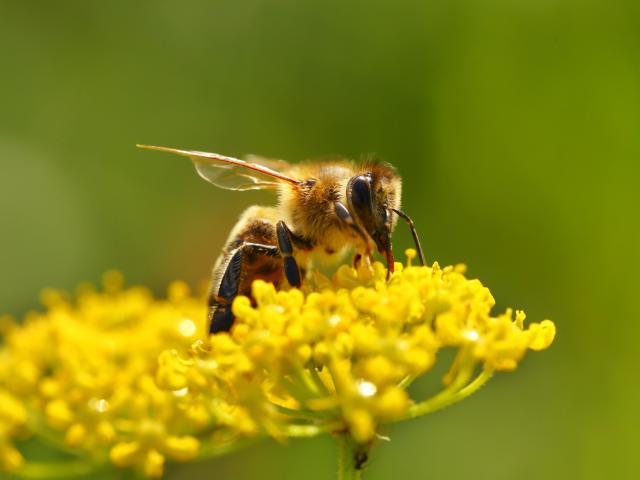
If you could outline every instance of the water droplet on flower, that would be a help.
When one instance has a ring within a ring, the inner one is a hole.
[[[89,408],[96,411],[100,413],[104,413],[109,408],[109,404],[107,400],[105,399],[99,399],[93,398],[89,400]]]
[[[203,369],[206,370],[211,371],[217,369],[219,365],[217,361],[213,359],[208,359],[206,360],[199,360],[198,362],[198,366]]]
[[[177,390],[175,390],[172,392],[174,396],[178,397],[182,397],[186,396],[189,390],[188,387],[184,387],[184,388]]]
[[[463,333],[463,336],[468,340],[474,342],[478,340],[479,338],[479,334],[477,331],[473,330],[468,330]]]
[[[366,381],[359,381],[358,384],[357,388],[360,394],[365,397],[369,397],[373,396],[377,392],[377,388],[376,385],[370,382]]]
[[[341,322],[341,316],[336,314],[333,315],[328,318],[328,322],[330,325],[335,327],[336,326]]]
[[[180,334],[186,337],[189,337],[195,334],[197,328],[195,324],[191,319],[186,318],[181,320],[178,326],[178,331],[179,329]]]

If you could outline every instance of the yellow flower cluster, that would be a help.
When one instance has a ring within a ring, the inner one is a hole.
[[[158,374],[158,384],[166,389],[186,392],[182,399],[186,404],[208,405],[211,413],[221,423],[243,434],[266,433],[277,438],[326,432],[349,432],[356,442],[364,444],[375,438],[379,424],[417,416],[457,401],[478,388],[494,370],[513,370],[528,349],[540,350],[548,347],[556,334],[554,324],[547,320],[524,329],[524,313],[508,311],[496,317],[489,315],[495,302],[488,289],[464,276],[464,267],[420,267],[396,265],[396,272],[387,283],[385,267],[377,262],[372,269],[342,266],[331,280],[319,275],[303,290],[276,291],[272,284],[256,281],[253,286],[253,303],[243,296],[234,302],[235,323],[230,333],[212,336],[207,343],[199,342],[185,353],[175,349],[163,353]],[[457,348],[457,355],[445,379],[446,389],[434,398],[419,402],[410,398],[407,387],[414,379],[430,370],[436,360],[436,354],[443,347]],[[416,252],[408,251],[410,261]]]
[[[4,390],[0,390],[0,471],[13,471],[21,467],[24,462],[23,458],[19,451],[13,445],[12,438],[18,435],[23,428],[26,422],[26,412],[24,408],[18,400],[8,392]]]
[[[161,476],[165,460],[184,461],[221,454],[253,438],[266,435],[279,439],[328,433],[349,435],[357,444],[368,445],[384,423],[416,417],[459,401],[480,387],[495,370],[513,370],[528,349],[541,350],[551,345],[556,327],[548,320],[525,327],[523,312],[490,315],[494,301],[490,293],[479,281],[466,279],[463,267],[411,267],[414,252],[409,250],[409,266],[399,265],[388,283],[383,264],[359,268],[341,267],[331,279],[316,273],[301,290],[276,291],[272,285],[257,280],[253,286],[253,302],[241,296],[232,305],[236,319],[231,332],[205,337],[206,307],[202,296],[192,295],[183,283],[172,284],[166,300],[156,300],[144,287],[123,288],[120,274],[107,274],[102,292],[83,285],[73,301],[60,292],[48,291],[42,296],[47,312],[29,314],[20,326],[0,321],[4,339],[0,349],[0,469],[20,472],[28,468],[14,442],[31,433],[95,466],[134,467],[149,477]],[[423,401],[410,398],[408,385],[431,369],[439,351],[447,346],[457,351],[440,393]]]
[[[186,348],[205,333],[201,320],[206,313],[202,299],[192,297],[185,284],[175,283],[169,287],[168,300],[156,301],[147,289],[137,287],[122,290],[122,275],[113,272],[105,275],[103,292],[98,292],[88,286],[79,287],[77,300],[73,302],[57,291],[46,291],[41,295],[48,312],[29,314],[21,326],[6,327],[3,344],[0,349],[0,465],[6,470],[18,470],[23,464],[22,456],[9,443],[23,428],[65,451],[75,451],[97,465],[111,462],[120,467],[137,466],[148,476],[160,476],[165,458],[188,461],[198,454],[199,440],[190,434],[200,430],[210,419],[185,415],[176,396],[157,387],[154,379],[159,353],[169,346]]]

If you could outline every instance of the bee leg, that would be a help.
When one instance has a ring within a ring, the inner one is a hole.
[[[292,233],[283,221],[279,221],[276,226],[279,249],[284,261],[284,273],[290,285],[294,287],[301,287],[301,276],[299,267],[293,255]]]
[[[354,225],[354,220],[351,214],[344,204],[340,202],[336,202],[334,206],[335,210],[337,216],[346,223],[350,225]]]
[[[238,294],[241,279],[243,263],[249,253],[256,253],[274,257],[279,255],[279,250],[276,246],[251,243],[245,243],[238,248],[232,256],[228,264],[217,291],[217,295],[211,297],[209,305],[210,307],[209,315],[210,327],[210,333],[215,333],[229,331],[234,321],[234,317],[231,308],[232,302]]]
[[[366,243],[367,241],[367,236],[363,232],[361,228],[357,225],[353,217],[347,208],[344,204],[340,202],[336,202],[334,205],[336,215],[347,225],[351,227]],[[354,260],[354,268],[356,268],[359,262]]]
[[[209,334],[214,334],[229,331],[235,319],[231,310],[231,304],[224,304],[216,302],[212,302],[211,306]]]

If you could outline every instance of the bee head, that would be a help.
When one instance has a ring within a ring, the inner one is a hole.
[[[375,244],[379,252],[386,257],[388,272],[393,272],[394,266],[391,237],[394,224],[392,210],[399,207],[399,179],[391,168],[385,165],[377,165],[371,171],[351,177],[347,185],[346,197],[349,210],[356,220],[360,227]]]

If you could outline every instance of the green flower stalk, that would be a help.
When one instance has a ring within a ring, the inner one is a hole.
[[[6,337],[0,356],[0,467],[33,478],[34,465],[22,458],[14,441],[27,434],[39,436],[60,449],[73,451],[83,463],[99,468],[109,464],[122,468],[135,468],[149,477],[161,477],[165,460],[184,461],[221,455],[267,436],[283,442],[289,438],[334,435],[340,444],[340,478],[359,478],[366,466],[368,455],[386,425],[428,414],[464,399],[483,385],[495,371],[514,370],[528,349],[543,350],[553,342],[556,326],[549,320],[524,326],[525,313],[510,311],[492,317],[493,297],[479,281],[466,279],[464,267],[410,266],[415,253],[410,249],[408,265],[396,264],[396,271],[387,283],[385,267],[378,263],[357,270],[343,265],[331,279],[316,273],[301,290],[276,291],[272,285],[258,280],[253,285],[254,303],[242,296],[232,304],[236,319],[231,332],[204,336],[205,305],[201,296],[193,296],[182,282],[171,285],[167,300],[156,300],[143,288],[122,289],[120,276],[110,274],[104,293],[83,287],[74,302],[52,291],[46,294],[47,313],[30,315],[22,326],[5,324]],[[412,398],[407,387],[430,372],[441,349],[454,349],[456,353],[439,393],[428,399]]]

